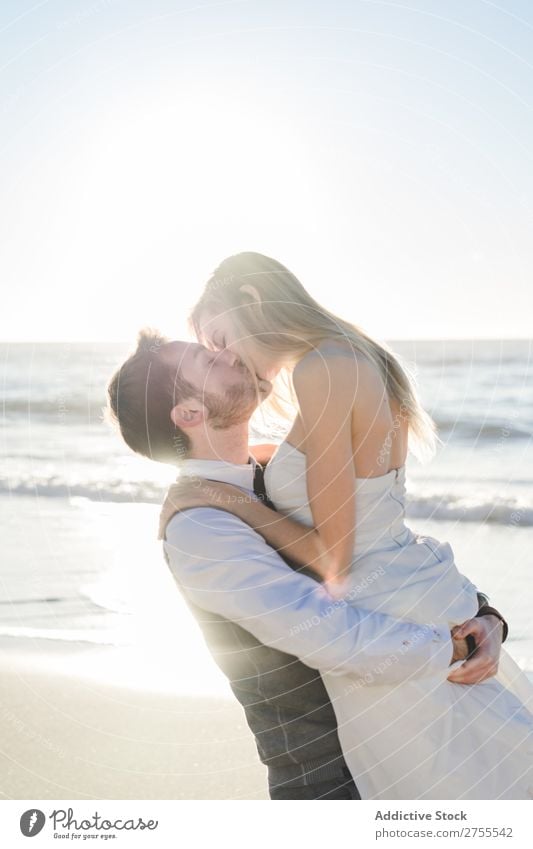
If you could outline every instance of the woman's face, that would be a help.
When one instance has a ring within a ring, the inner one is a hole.
[[[199,337],[207,347],[217,351],[227,349],[238,356],[250,369],[254,371],[258,379],[272,381],[283,366],[282,358],[277,359],[272,355],[259,348],[252,337],[244,338],[238,338],[235,329],[232,325],[230,313],[211,314],[206,312],[200,319]]]

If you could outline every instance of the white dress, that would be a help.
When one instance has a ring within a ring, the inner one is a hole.
[[[533,799],[533,686],[504,649],[497,676],[474,686],[447,682],[448,669],[439,675],[392,684],[378,682],[383,669],[377,669],[372,681],[322,670],[322,676],[337,718],[340,741],[346,761],[363,799]],[[457,571],[450,543],[414,534],[405,524],[405,466],[382,476],[357,480],[355,548],[351,572],[342,593],[344,602],[421,624],[448,619],[451,627],[475,615],[478,608],[475,587]],[[305,524],[313,524],[306,491],[306,459],[303,453],[284,441],[267,467],[265,478],[267,492],[277,508]],[[401,657],[392,657],[390,663],[401,663]]]

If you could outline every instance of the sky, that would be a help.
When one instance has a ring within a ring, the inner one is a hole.
[[[177,338],[185,334],[186,316],[212,270],[226,255],[253,249],[274,257],[290,268],[318,301],[381,339],[533,338],[533,5],[525,0],[405,0],[233,0],[197,3],[193,0],[4,0],[0,6],[0,222],[0,341],[132,341],[141,325],[152,325]]]

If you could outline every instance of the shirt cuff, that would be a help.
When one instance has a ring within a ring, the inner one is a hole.
[[[479,608],[476,617],[488,615],[493,615],[499,619],[502,623],[503,628],[502,635],[502,644],[507,639],[508,633],[508,625],[506,621],[499,611],[487,604],[485,604]]]
[[[403,638],[400,645],[395,652],[395,663],[384,671],[389,681],[395,680],[399,682],[407,680],[436,676],[440,677],[448,675],[453,656],[453,643],[451,633],[447,622],[440,622],[436,624],[413,626],[413,630],[409,636]]]
[[[426,664],[420,675],[425,676],[441,673],[445,670],[447,672],[452,661],[454,650],[452,637],[449,625],[446,621],[428,626],[424,626],[427,630],[427,642],[426,647],[428,656]]]

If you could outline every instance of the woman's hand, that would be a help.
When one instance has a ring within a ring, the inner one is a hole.
[[[249,445],[249,452],[255,459],[259,463],[264,466],[269,462],[278,447],[278,444],[268,443]]]
[[[456,628],[452,628],[451,632],[453,649],[453,655],[449,665],[451,666],[460,661],[466,661],[469,651],[467,640],[456,635]],[[447,680],[453,680],[450,675]]]
[[[231,511],[231,507],[250,499],[250,496],[238,488],[221,482],[207,480],[197,477],[185,476],[170,487],[161,511],[158,538],[163,540],[166,526],[175,513],[187,509],[197,507],[213,506]]]

